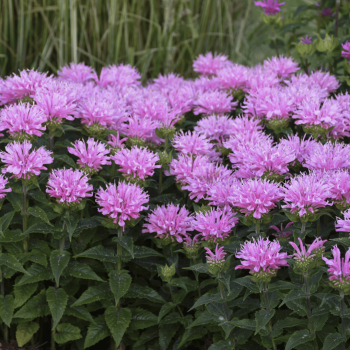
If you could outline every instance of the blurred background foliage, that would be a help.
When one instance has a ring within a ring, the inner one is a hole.
[[[232,61],[248,65],[253,65],[275,54],[275,49],[271,44],[269,27],[261,20],[261,9],[254,6],[254,0],[0,0],[0,73],[3,77],[24,68],[31,68],[54,72],[61,66],[72,61],[77,62],[83,61],[99,71],[102,66],[114,63],[128,63],[137,67],[145,79],[173,71],[188,77],[192,75],[192,60],[200,54],[209,51],[227,54]],[[290,40],[298,29],[298,15],[294,14],[309,0],[286,0],[282,15],[286,14],[278,40],[282,53],[293,54],[290,49],[297,43]],[[310,23],[311,27],[315,30],[317,23]]]

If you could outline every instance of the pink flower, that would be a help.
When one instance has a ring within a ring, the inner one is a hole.
[[[243,90],[246,86],[248,78],[248,70],[245,66],[239,65],[231,65],[233,66],[226,67],[218,71],[217,72],[217,77],[214,79],[219,83],[220,89],[231,90],[235,91],[236,90]]]
[[[195,102],[196,107],[193,113],[196,115],[203,113],[204,114],[221,114],[228,113],[235,109],[239,102],[232,101],[232,96],[227,94],[226,92],[219,91],[215,91],[210,91],[199,94]]]
[[[273,57],[264,61],[264,66],[266,70],[271,72],[275,74],[279,77],[284,79],[289,77],[298,71],[299,67],[297,63],[293,61],[293,59],[287,57],[282,56],[278,57]]]
[[[274,183],[267,180],[255,179],[251,179],[237,183],[237,185],[232,188],[232,192],[228,194],[231,207],[238,208],[247,216],[252,215],[253,218],[260,219],[272,209],[276,207],[276,203],[283,199],[279,186]]]
[[[127,179],[129,179],[133,177],[145,180],[145,178],[154,174],[154,169],[162,166],[155,163],[159,160],[159,156],[151,152],[146,148],[139,148],[135,146],[130,150],[125,148],[118,151],[111,158],[119,167],[119,171],[126,175]]]
[[[83,84],[87,83],[91,81],[97,81],[97,75],[93,68],[87,66],[83,63],[79,63],[77,64],[72,62],[69,66],[65,66],[60,69],[57,73],[57,74],[61,79]]]
[[[324,248],[323,246],[326,241],[327,240],[321,240],[320,236],[316,238],[311,245],[309,245],[307,252],[304,245],[300,237],[299,238],[298,237],[300,249],[294,242],[289,242],[290,245],[294,248],[296,252],[293,255],[295,260],[298,260],[299,263],[306,263],[311,259],[315,257],[317,252],[323,250]]]
[[[141,210],[149,209],[142,205],[148,202],[149,198],[148,194],[144,192],[141,188],[136,185],[119,182],[118,185],[110,183],[105,190],[101,187],[97,192],[96,197],[96,203],[102,208],[97,210],[104,215],[108,215],[116,223],[124,229],[125,227],[125,221],[139,218]]]
[[[240,185],[239,180],[233,175],[226,177],[214,182],[207,190],[207,195],[205,199],[209,201],[209,205],[214,205],[223,208],[230,206],[231,202],[233,201],[232,194],[236,193],[236,187]]]
[[[23,103],[10,105],[6,107],[0,111],[0,130],[8,130],[8,131],[13,139],[20,141],[33,138],[33,136],[41,137],[42,131],[47,128],[41,124],[46,123],[47,119],[45,114],[41,110],[41,109],[34,105],[30,105],[29,103]]]
[[[203,240],[208,240],[216,242],[218,239],[223,240],[224,238],[229,237],[229,234],[235,226],[239,220],[235,215],[235,213],[230,211],[213,208],[205,213],[199,212],[196,215],[195,221],[193,223],[193,228],[198,231]]]
[[[342,290],[348,290],[350,286],[350,247],[347,251],[344,258],[342,260],[339,248],[335,245],[332,249],[333,259],[328,259],[324,257],[322,258],[329,267],[328,272],[330,276],[329,279],[335,288],[338,288]]]
[[[34,175],[38,176],[41,170],[48,170],[43,164],[50,164],[53,162],[53,158],[51,156],[51,152],[47,151],[44,147],[42,147],[35,149],[30,153],[29,152],[32,147],[32,143],[25,141],[22,143],[16,142],[7,144],[5,148],[6,152],[0,152],[0,158],[3,163],[5,163],[5,167],[2,169],[2,173],[12,173],[14,178],[21,179],[29,179]]]
[[[0,199],[4,198],[7,195],[5,194],[12,191],[12,189],[10,188],[6,188],[6,186],[8,183],[8,179],[2,175],[0,175]]]
[[[156,233],[156,238],[168,239],[170,238],[172,242],[176,240],[177,242],[181,243],[187,236],[187,231],[193,231],[192,224],[193,220],[192,216],[187,209],[178,205],[170,204],[166,206],[159,206],[155,209],[152,212],[147,219],[146,219],[148,223],[144,223],[144,229],[141,231],[144,233]]]
[[[232,135],[241,134],[239,135],[250,134],[254,132],[262,134],[263,126],[262,127],[261,122],[259,119],[253,118],[247,115],[240,115],[233,119],[228,127],[232,133]]]
[[[350,42],[347,41],[346,43],[342,44],[342,46],[344,50],[344,51],[341,52],[341,56],[345,58],[350,62]]]
[[[127,137],[120,139],[120,136],[118,131],[116,136],[112,134],[108,136],[109,140],[107,143],[109,146],[115,150],[124,148],[125,147],[124,142],[127,141],[128,138]]]
[[[263,8],[264,13],[267,15],[277,15],[281,10],[281,8],[280,7],[285,4],[285,2],[279,3],[278,0],[264,0],[262,1],[255,1],[255,6],[259,6]]]
[[[185,133],[181,130],[172,140],[173,147],[180,153],[192,155],[196,156],[201,155],[206,156],[212,161],[218,161],[221,154],[214,149],[214,144],[210,143],[210,140],[206,139],[204,135],[201,135],[196,132],[191,132],[189,131]]]
[[[247,241],[241,246],[241,250],[236,254],[236,258],[241,260],[241,265],[237,265],[235,269],[249,269],[251,274],[257,275],[261,274],[265,272],[269,274],[275,274],[276,270],[283,266],[289,266],[285,259],[290,257],[284,252],[280,253],[281,247],[279,242],[275,241],[271,242],[267,239],[261,238],[257,240]]]
[[[331,8],[325,8],[327,9],[323,9],[321,13],[323,15],[321,16],[326,16],[333,17],[333,13]]]
[[[324,89],[329,93],[335,92],[338,88],[340,84],[336,77],[328,72],[325,72],[317,71],[312,73],[311,73],[308,79],[309,80],[311,84],[318,86],[322,89]]]
[[[168,75],[163,75],[159,74],[158,78],[157,78],[153,80],[154,82],[152,86],[162,91],[163,90],[172,90],[180,88],[184,83],[184,78],[178,75],[173,73],[169,73]]]
[[[102,165],[111,165],[109,154],[110,150],[106,149],[105,145],[99,141],[95,141],[93,138],[89,138],[86,144],[84,140],[78,140],[73,144],[74,148],[70,147],[67,148],[68,152],[78,157],[79,158],[77,162],[80,166],[82,170],[90,174],[97,172],[102,169]]]
[[[98,83],[101,87],[105,87],[109,85],[114,86],[120,88],[133,86],[137,86],[141,84],[140,80],[141,76],[137,69],[128,65],[121,64],[117,66],[116,65],[112,65],[108,67],[103,67],[101,71],[100,78]]]
[[[301,43],[303,44],[310,45],[312,42],[312,37],[308,37],[308,35],[305,35],[307,36],[301,38]]]
[[[312,173],[308,175],[302,174],[290,179],[281,190],[284,196],[284,202],[287,204],[281,207],[290,209],[291,213],[295,213],[299,215],[299,217],[307,218],[309,214],[311,215],[315,213],[318,209],[326,207],[328,205],[333,205],[326,199],[331,197],[331,185],[322,177],[316,173]]]
[[[259,90],[268,87],[272,87],[278,85],[280,81],[276,74],[273,71],[264,69],[262,66],[257,66],[250,69],[248,75],[247,86],[245,90],[246,91],[250,92]]]
[[[337,218],[335,226],[336,227],[336,231],[345,232],[346,232],[350,233],[350,209],[349,209],[344,212],[343,213],[344,219],[342,219],[338,217]]]
[[[208,54],[203,55],[199,55],[195,61],[193,63],[193,67],[194,71],[203,75],[212,75],[216,74],[218,70],[223,68],[228,65],[228,57],[224,55],[220,55],[214,54],[214,55],[210,52],[206,53]]]
[[[223,246],[219,248],[219,247],[218,243],[216,246],[215,253],[212,252],[209,248],[205,247],[204,247],[206,251],[206,258],[208,263],[211,264],[223,264],[225,261],[225,257],[226,253],[224,252],[224,248]]]
[[[343,207],[348,207],[350,204],[350,175],[348,170],[337,170],[329,172],[325,175],[327,180],[331,185],[331,190],[330,188],[331,194],[330,198],[337,204]]]
[[[22,99],[26,97],[32,98],[38,88],[48,83],[53,78],[47,77],[47,73],[40,73],[33,70],[23,70],[19,72],[19,76],[15,75],[8,77],[0,83],[0,105],[12,102],[15,102],[15,100]]]
[[[83,198],[92,196],[92,193],[89,193],[89,191],[93,191],[93,186],[88,183],[89,179],[83,172],[79,170],[67,169],[62,169],[58,170],[54,170],[50,175],[47,185],[46,193],[48,193],[52,198],[57,198],[58,202],[67,205],[73,204],[80,203]]]
[[[294,233],[290,231],[283,231],[286,230],[289,226],[293,225],[293,222],[289,222],[285,227],[286,228],[283,228],[283,224],[282,222],[280,228],[276,227],[278,226],[270,226],[269,228],[274,230],[277,232],[273,234],[278,240],[289,238],[288,237]]]

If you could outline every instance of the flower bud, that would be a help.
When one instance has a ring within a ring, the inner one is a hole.
[[[267,127],[271,129],[277,134],[281,133],[284,130],[288,127],[290,120],[289,118],[278,118],[276,119],[272,119],[268,120]]]
[[[175,264],[173,264],[169,267],[168,265],[162,266],[158,266],[158,273],[162,280],[166,282],[170,282],[172,278],[175,274],[176,273]]]
[[[307,44],[300,42],[296,45],[296,49],[301,56],[305,56],[312,55],[315,51],[316,49],[314,45],[312,44]]]
[[[324,40],[319,36],[317,41],[316,42],[316,49],[321,52],[326,52],[326,51],[330,53],[337,47],[339,43],[338,39],[328,35],[327,33]]]
[[[172,155],[171,153],[167,153],[167,151],[160,151],[158,152],[159,160],[159,164],[161,164],[163,166],[168,165],[172,160]]]
[[[97,123],[95,123],[89,126],[85,125],[84,124],[84,128],[90,135],[94,136],[97,136],[103,134],[107,129],[107,128]]]
[[[253,272],[251,278],[254,282],[261,283],[268,283],[271,281],[272,277],[276,276],[277,272],[277,270],[275,269],[270,269],[270,271],[265,271],[261,269],[261,270],[257,272]]]

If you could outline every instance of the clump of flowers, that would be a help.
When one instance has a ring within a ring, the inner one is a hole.
[[[317,258],[322,257],[325,249],[324,244],[327,240],[322,240],[318,236],[308,248],[307,251],[300,237],[298,237],[300,249],[293,241],[288,243],[297,251],[293,255],[295,262],[296,267],[305,273],[313,266]]]
[[[337,170],[339,171],[334,171],[326,173],[325,176],[327,180],[331,185],[331,190],[330,188],[331,194],[330,199],[333,200],[338,209],[342,210],[346,209],[350,207],[350,175],[348,170]]]
[[[211,52],[206,53],[208,54],[203,55],[199,55],[195,61],[194,59],[193,66],[194,71],[203,75],[208,75],[206,76],[214,75],[218,72],[217,71],[223,68],[227,65],[229,64],[228,57],[224,55],[216,54],[213,55]]]
[[[81,83],[83,84],[87,83],[91,81],[97,81],[97,75],[96,73],[91,67],[87,66],[83,63],[79,63],[77,64],[72,62],[67,66],[62,67],[57,73],[57,74],[61,79],[77,83]]]
[[[212,275],[216,275],[220,274],[224,267],[225,263],[225,258],[226,254],[224,251],[224,247],[220,247],[217,243],[214,254],[209,248],[205,247],[206,253],[207,266],[208,270]]]
[[[289,239],[287,238],[293,234],[293,232],[291,231],[285,231],[286,229],[292,225],[293,225],[293,222],[289,222],[285,227],[284,229],[283,224],[282,222],[279,229],[276,225],[274,225],[269,227],[269,228],[274,230],[277,232],[273,234],[279,241]]]
[[[259,239],[245,242],[241,247],[241,250],[236,254],[236,258],[241,260],[241,265],[237,265],[235,269],[249,269],[254,281],[267,283],[270,282],[271,278],[276,275],[279,268],[285,266],[289,266],[285,259],[290,257],[286,253],[280,252],[281,246],[279,242],[275,241],[272,242],[266,239],[260,237]]]
[[[228,113],[235,109],[239,102],[232,101],[232,96],[222,91],[214,90],[212,91],[208,91],[200,94],[194,102],[196,106],[193,112],[196,115],[203,113],[208,115],[211,114],[221,114]]]
[[[337,289],[344,293],[348,293],[350,290],[350,247],[345,254],[345,258],[341,258],[341,254],[339,249],[336,245],[332,249],[333,259],[328,259],[324,257],[322,258],[329,267],[328,272],[330,276],[329,279],[332,286]]]
[[[336,224],[335,222],[336,231],[345,232],[346,232],[350,233],[350,209],[347,210],[343,212],[344,219],[337,217]]]
[[[119,182],[118,185],[109,183],[105,189],[100,187],[95,196],[97,204],[101,207],[98,211],[112,219],[113,219],[113,223],[117,224],[125,230],[126,222],[134,219],[138,219],[142,210],[149,209],[144,204],[148,203],[149,198],[148,194],[143,191],[139,186],[132,184],[128,184],[123,182]]]
[[[156,238],[160,238],[163,245],[166,245],[172,242],[176,241],[180,243],[189,239],[186,232],[193,231],[192,223],[194,219],[187,209],[178,205],[170,204],[166,206],[159,206],[151,212],[143,226],[144,228],[142,232],[145,233],[156,233]]]
[[[88,183],[89,179],[83,172],[79,170],[67,169],[61,169],[57,170],[54,170],[50,175],[47,185],[46,193],[48,193],[52,198],[57,198],[58,203],[62,204],[63,206],[71,208],[80,203],[83,198],[92,196],[92,193],[89,192],[93,190],[93,186]]]
[[[150,151],[146,148],[139,148],[135,146],[130,150],[125,148],[118,151],[111,158],[119,167],[119,171],[123,173],[126,178],[130,181],[144,180],[149,176],[153,176],[155,167],[160,169],[161,165],[155,165],[159,160],[158,155]]]
[[[47,121],[47,118],[40,108],[34,105],[30,105],[29,103],[22,103],[18,104],[15,104],[8,106],[1,110],[0,115],[0,131],[7,130],[11,137],[15,140],[21,142],[25,140],[33,140],[42,135],[42,131],[46,130],[46,127],[42,125]]]
[[[24,180],[28,180],[34,176],[38,176],[42,170],[47,170],[47,168],[43,165],[47,164],[51,164],[53,162],[53,158],[51,156],[51,152],[47,151],[43,146],[37,149],[33,149],[30,153],[32,146],[31,142],[25,141],[23,143],[17,142],[11,143],[6,146],[4,151],[0,153],[0,157],[1,161],[6,164],[2,170],[2,173],[10,173],[14,174],[11,177]]]
[[[235,200],[231,198],[235,195],[235,187],[240,185],[239,180],[233,175],[220,179],[216,181],[209,187],[207,191],[207,195],[205,199],[210,201],[208,205],[214,205],[223,208],[228,207]]]
[[[228,237],[232,229],[237,223],[239,221],[237,217],[235,217],[235,213],[227,210],[217,209],[212,208],[210,211],[204,212],[198,212],[193,223],[193,228],[199,232],[199,236],[210,244],[215,243],[219,240],[223,241]]]
[[[102,87],[113,86],[120,88],[128,87],[133,86],[137,86],[141,84],[140,80],[141,76],[137,69],[128,65],[121,64],[117,66],[113,65],[107,67],[103,67],[101,71],[100,78],[97,83]]]
[[[278,0],[264,0],[262,1],[255,1],[255,6],[259,6],[263,8],[264,13],[267,15],[277,15],[281,10],[281,8],[280,7],[285,4],[285,2],[279,3]]]
[[[8,179],[2,175],[0,175],[0,199],[2,199],[7,195],[5,194],[12,191],[12,189],[10,188],[6,188],[6,186],[8,183]]]
[[[86,174],[91,175],[97,173],[101,168],[102,170],[102,165],[111,165],[110,158],[108,155],[110,151],[105,146],[102,142],[96,141],[92,138],[89,138],[86,144],[84,140],[80,140],[76,141],[73,145],[75,147],[67,147],[68,152],[78,157],[78,161],[77,162],[80,167]]]
[[[275,74],[280,78],[284,79],[289,77],[293,74],[298,71],[299,67],[297,63],[292,60],[294,59],[287,57],[281,56],[279,57],[273,57],[264,61],[264,66],[266,70],[271,72]],[[276,1],[278,4],[277,0]]]
[[[195,259],[198,257],[198,253],[200,249],[201,245],[198,235],[191,237],[188,235],[185,236],[187,237],[184,237],[183,247],[186,253],[187,258],[191,259]]]
[[[346,58],[350,63],[350,42],[347,41],[346,43],[342,44],[343,51],[341,53],[342,57]]]

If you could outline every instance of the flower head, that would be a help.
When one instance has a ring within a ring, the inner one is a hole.
[[[338,170],[334,171],[326,172],[325,176],[327,180],[331,185],[331,190],[330,188],[331,194],[330,199],[332,199],[335,203],[338,208],[343,210],[350,207],[350,175],[348,170]]]
[[[336,231],[345,232],[346,232],[350,233],[350,209],[349,209],[344,212],[343,213],[344,219],[342,219],[338,217],[337,218],[335,226],[336,227]]]
[[[125,148],[118,151],[111,158],[119,167],[119,171],[126,175],[127,178],[129,179],[133,177],[138,179],[145,180],[145,178],[154,174],[154,169],[162,166],[155,163],[159,160],[159,156],[150,151],[146,148],[139,148],[135,146],[130,150]]]
[[[215,81],[217,81],[219,85],[220,89],[229,90],[243,90],[246,86],[248,78],[248,70],[245,66],[239,65],[233,65],[224,68],[217,71],[217,77],[215,77]]]
[[[270,226],[269,228],[274,230],[277,232],[273,234],[278,240],[282,240],[287,238],[294,233],[290,231],[285,231],[289,226],[293,225],[293,222],[289,222],[285,227],[286,228],[283,228],[283,224],[282,222],[279,229],[277,226]]]
[[[113,65],[102,68],[100,76],[98,83],[101,87],[105,87],[109,85],[121,88],[133,86],[137,86],[141,84],[140,80],[141,76],[137,69],[128,65],[121,64],[117,66]]]
[[[333,17],[333,13],[331,8],[325,8],[327,9],[323,9],[321,13],[323,15],[321,16],[326,16]]]
[[[346,43],[342,44],[343,51],[341,52],[341,56],[345,58],[350,62],[350,42],[347,41]]]
[[[22,103],[10,105],[6,107],[0,111],[0,130],[8,130],[12,138],[18,141],[22,141],[35,138],[35,136],[39,137],[42,135],[42,131],[46,129],[46,127],[42,125],[47,121],[47,117],[41,110],[41,109],[34,105],[30,105],[29,103]]]
[[[224,68],[227,64],[228,66],[228,57],[224,55],[220,55],[214,54],[214,55],[210,52],[206,53],[208,54],[203,55],[199,55],[195,61],[193,63],[193,67],[194,71],[203,75],[215,75],[218,70]]]
[[[225,262],[225,257],[226,253],[224,251],[224,247],[220,247],[217,243],[214,254],[209,248],[205,247],[206,253],[207,264],[209,272],[215,275],[219,274],[222,270],[224,266]]]
[[[91,67],[87,66],[83,63],[79,63],[77,64],[72,62],[69,66],[65,66],[60,69],[57,73],[57,74],[61,79],[71,81],[76,83],[80,83],[84,84],[91,81],[97,81],[97,75],[95,71]]]
[[[146,220],[148,222],[144,224],[142,233],[156,233],[156,237],[168,240],[172,242],[176,240],[178,242],[182,242],[185,238],[187,241],[187,231],[193,231],[192,224],[193,220],[192,216],[187,209],[178,205],[170,204],[166,206],[158,206],[149,216]]]
[[[312,42],[312,37],[308,37],[308,35],[304,36],[306,37],[301,38],[301,43],[304,44],[310,45]]]
[[[12,191],[12,189],[10,188],[6,188],[6,186],[8,183],[8,179],[2,175],[0,175],[0,199],[4,198],[7,195],[5,194]]]
[[[108,215],[113,221],[116,225],[116,223],[124,229],[125,227],[125,221],[139,218],[141,211],[147,209],[144,204],[148,202],[149,198],[148,194],[143,191],[139,186],[132,184],[128,184],[123,182],[119,182],[118,185],[109,183],[105,190],[101,187],[97,192],[96,197],[96,202],[101,208],[97,210],[104,215]]]
[[[264,13],[267,15],[277,15],[281,10],[281,8],[280,7],[285,4],[285,2],[279,3],[278,0],[264,0],[262,1],[255,1],[255,6],[259,6],[263,8]]]
[[[282,56],[278,57],[273,57],[264,61],[264,66],[266,70],[271,72],[275,74],[279,77],[284,79],[289,77],[298,71],[299,67],[297,63],[293,61],[293,59],[287,57]]]
[[[222,91],[215,90],[211,91],[200,93],[195,102],[196,107],[194,110],[194,114],[197,115],[202,113],[205,114],[221,114],[228,113],[235,109],[239,102],[232,101],[232,96]]]
[[[309,77],[308,78],[310,84],[320,87],[321,89],[325,89],[328,93],[331,93],[337,90],[340,84],[336,77],[328,72],[325,72],[317,71],[312,73],[311,73]]]
[[[88,174],[92,174],[98,172],[102,167],[102,165],[111,165],[110,158],[108,155],[110,151],[106,148],[104,144],[89,137],[86,144],[84,140],[78,140],[73,144],[74,148],[72,147],[67,148],[68,152],[78,157],[79,158],[77,162],[80,166],[82,170]]]
[[[58,170],[54,170],[50,175],[47,185],[46,193],[47,193],[52,197],[57,198],[57,201],[67,206],[80,203],[83,198],[92,196],[92,193],[88,193],[93,190],[93,186],[88,183],[88,178],[83,172],[79,170],[67,169],[62,169]]]
[[[121,139],[118,131],[117,134],[118,135],[112,135],[114,134],[109,135],[109,140],[107,143],[113,151],[115,153],[117,150],[122,149],[125,147],[124,142],[127,141],[128,138],[126,137]]]
[[[45,170],[47,169],[43,164],[50,164],[53,162],[53,158],[51,156],[51,152],[47,151],[44,147],[42,147],[35,149],[31,152],[29,152],[32,147],[32,143],[25,141],[22,143],[16,142],[8,144],[5,148],[5,152],[0,152],[0,158],[3,163],[5,163],[5,167],[2,169],[2,173],[12,173],[14,178],[28,180],[34,175],[38,176],[41,170]]]

